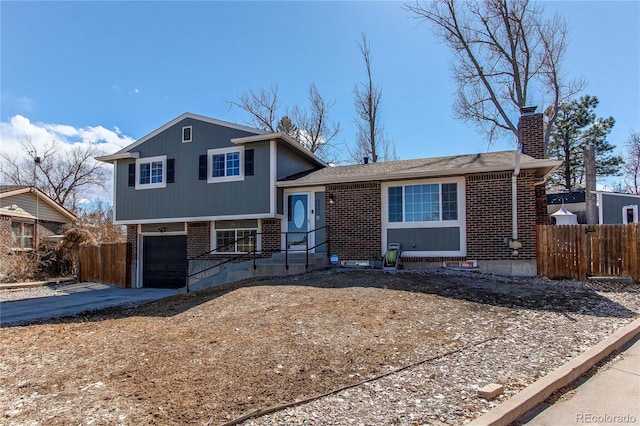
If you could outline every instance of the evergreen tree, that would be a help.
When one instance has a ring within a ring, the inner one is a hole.
[[[287,115],[284,115],[277,124],[276,128],[277,132],[285,133],[286,134],[298,142],[300,139],[300,132],[298,128]]]
[[[607,141],[607,137],[615,123],[614,117],[601,118],[596,116],[595,110],[599,102],[597,97],[587,95],[580,98],[561,105],[559,109],[555,125],[552,131],[548,147],[549,157],[563,161],[562,166],[550,177],[550,183],[569,189],[583,186],[585,181],[584,150],[588,144],[593,144],[595,148],[596,162],[596,175],[600,177],[619,175],[623,162],[622,157],[613,154],[615,146]],[[548,109],[547,114],[552,113]]]

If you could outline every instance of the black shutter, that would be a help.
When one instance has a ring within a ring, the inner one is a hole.
[[[207,162],[208,156],[205,154],[199,156],[199,180],[207,180]]]
[[[128,167],[129,167],[128,174],[128,186],[135,186],[135,171],[136,165],[135,163],[131,163]]]
[[[167,178],[167,183],[174,183],[175,179],[175,159],[168,159],[167,162],[167,175],[166,180]]]
[[[254,149],[247,149],[249,150],[245,150],[244,168],[244,172],[245,176],[253,176],[254,174]]]

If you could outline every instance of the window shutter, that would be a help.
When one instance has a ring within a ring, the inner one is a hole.
[[[205,154],[199,156],[199,180],[207,180],[207,157],[209,157]]]
[[[132,163],[127,166],[129,167],[128,174],[128,187],[135,186],[135,172],[136,164],[134,163]]]
[[[247,149],[249,150],[245,150],[244,156],[244,172],[245,176],[253,176],[254,174],[254,149]]]
[[[168,159],[167,162],[167,173],[166,177],[167,183],[174,183],[175,179],[175,159]]]

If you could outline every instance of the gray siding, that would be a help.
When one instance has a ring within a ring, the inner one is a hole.
[[[640,198],[636,197],[619,195],[612,195],[602,194],[602,198],[603,224],[623,224],[622,209],[624,206],[635,205],[640,206]]]
[[[278,145],[277,150],[277,179],[280,180],[293,175],[318,168],[318,166],[284,145]]]
[[[400,242],[402,251],[456,251],[460,250],[460,227],[446,227],[444,228],[419,228],[387,229],[387,243],[393,243]]]
[[[37,197],[31,193],[24,193],[6,197],[0,199],[0,207],[16,205],[32,215],[37,217],[39,220],[62,223],[68,223],[71,221],[65,216],[41,200],[37,201]]]
[[[269,142],[246,144],[245,149],[254,149],[254,176],[245,176],[244,181],[209,183],[205,180],[198,180],[199,168],[199,156],[207,153],[207,149],[235,147],[230,139],[253,135],[248,132],[187,118],[141,144],[131,150],[140,152],[140,158],[166,155],[168,159],[175,159],[175,183],[167,183],[166,188],[136,190],[128,185],[128,165],[136,160],[118,160],[116,166],[116,220],[125,221],[146,220],[250,214],[268,214],[270,208],[269,185],[270,187]],[[182,130],[183,126],[192,126],[192,142],[182,144]]]

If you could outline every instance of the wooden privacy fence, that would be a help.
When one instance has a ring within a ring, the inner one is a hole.
[[[131,261],[131,243],[115,243],[113,244],[104,244],[97,246],[87,246],[82,248],[80,252],[80,268],[79,275],[81,281],[97,282],[115,285],[119,287],[127,288],[131,287],[131,275],[130,271]]]
[[[636,282],[640,282],[640,223],[623,225],[537,225],[537,267],[538,275],[554,279],[571,279],[584,280],[590,276],[605,276],[632,277]]]

